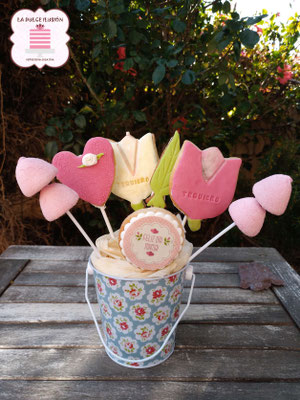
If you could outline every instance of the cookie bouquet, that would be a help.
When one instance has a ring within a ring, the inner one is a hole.
[[[66,151],[55,154],[51,164],[39,159],[21,157],[16,168],[16,178],[21,190],[26,197],[40,192],[40,204],[43,216],[51,222],[66,213],[70,217],[92,248],[86,275],[86,298],[100,338],[109,357],[123,366],[134,368],[145,368],[159,364],[168,358],[174,350],[176,328],[190,304],[195,277],[189,264],[197,255],[230,229],[236,226],[247,236],[256,236],[262,228],[267,211],[280,216],[286,209],[291,193],[291,178],[286,175],[274,175],[256,183],[253,188],[253,196],[233,201],[241,162],[239,158],[225,158],[217,147],[201,150],[190,141],[184,141],[181,147],[178,131],[172,138],[159,158],[153,133],[148,133],[138,140],[128,132],[119,143],[100,137],[90,139],[86,144],[82,155],[78,156]],[[94,243],[71,213],[70,209],[75,206],[79,198],[100,209],[109,233],[101,236]],[[215,218],[228,209],[233,223],[192,254],[194,246],[185,239],[185,229],[200,230],[202,219]],[[121,223],[118,231],[113,231],[105,209],[110,192],[129,202],[134,211]],[[93,273],[102,322],[100,327],[88,297],[88,274]],[[191,280],[191,287],[186,306],[181,313],[179,309],[185,279]],[[176,216],[166,209],[165,196],[169,197],[179,212]],[[55,177],[60,183],[52,182]]]

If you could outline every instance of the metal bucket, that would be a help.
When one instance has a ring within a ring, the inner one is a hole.
[[[89,258],[86,274],[85,296],[101,341],[109,357],[118,364],[132,368],[146,368],[155,366],[163,362],[173,353],[175,344],[175,329],[189,306],[196,276],[192,273],[192,267],[188,266],[172,275],[157,279],[126,279],[105,275],[94,268]],[[99,326],[88,297],[88,269],[92,268],[101,318],[101,327]],[[183,291],[183,285],[186,274],[192,281],[187,304],[179,316],[180,303]]]

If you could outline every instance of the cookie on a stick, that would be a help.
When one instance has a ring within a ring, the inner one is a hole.
[[[29,197],[33,196],[37,193],[54,179],[58,171],[56,167],[49,163],[41,159],[37,158],[20,157],[17,163],[15,174],[18,185],[24,196]]]
[[[57,178],[61,182],[75,191],[81,199],[90,203],[100,209],[112,239],[114,236],[112,228],[105,211],[105,204],[111,192],[112,186],[114,181],[115,171],[114,152],[109,140],[101,137],[96,137],[89,140],[86,144],[82,155],[77,156],[70,152],[64,151],[57,153],[52,160],[52,164],[58,169]]]
[[[152,190],[150,185],[150,181],[158,162],[158,157],[154,135],[150,133],[145,134],[142,138],[138,139],[134,138],[129,132],[126,132],[126,136],[119,142],[115,142],[111,141],[113,147],[116,165],[116,170],[114,183],[112,189],[112,193],[130,202],[133,209],[136,210],[146,207],[145,206],[143,201],[151,194]]]
[[[191,261],[214,242],[226,233],[231,229],[236,226],[247,236],[252,237],[256,236],[260,231],[265,220],[266,210],[276,215],[282,215],[286,208],[290,198],[292,189],[292,178],[286,175],[279,174],[281,175],[272,175],[256,183],[253,187],[253,193],[259,198],[249,197],[243,198],[235,201],[230,205],[228,210],[231,217],[234,222],[218,234],[199,249],[190,257],[189,261]]]
[[[228,207],[233,198],[236,187],[238,175],[241,164],[241,159],[237,158],[224,158],[218,148],[214,147],[202,151],[190,141],[185,141],[181,149],[170,178],[170,196],[175,206],[187,216],[190,228],[194,231],[199,230],[201,219],[213,218],[223,213]]]
[[[74,190],[63,184],[57,183],[51,183],[45,187],[41,190],[39,199],[40,203],[41,210],[46,220],[51,222],[59,218],[65,214],[67,214],[72,221],[96,253],[96,254],[100,255],[98,250],[93,242],[85,231],[69,210],[77,204],[79,197],[77,193]]]

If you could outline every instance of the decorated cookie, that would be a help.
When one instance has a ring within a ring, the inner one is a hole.
[[[209,149],[202,151],[191,142],[185,141],[179,154],[170,179],[170,196],[175,206],[188,216],[188,220],[199,220],[216,217],[224,212],[232,201],[236,186],[241,160],[238,158],[231,158],[225,159],[216,148]]]
[[[47,185],[53,180],[57,173],[57,168],[51,164],[41,159],[37,158],[31,158],[21,157],[18,161],[16,168],[16,179],[21,191],[25,196],[30,197],[38,193],[41,189]]]
[[[228,210],[230,215],[232,219],[240,230],[246,235],[250,237],[256,236],[260,231],[264,223],[266,212],[260,205],[254,197],[245,197],[247,198],[242,198],[235,201],[229,206]]]
[[[39,199],[42,212],[46,220],[51,221],[58,219],[73,207],[75,206],[78,201],[79,197],[77,193],[73,190],[67,186],[59,183],[52,183],[41,190]]]
[[[170,264],[178,255],[182,247],[184,239],[184,233],[182,225],[174,215],[168,211],[158,208],[153,208],[136,211],[125,219],[121,226],[119,236],[119,244],[123,254],[129,262],[142,269],[147,270],[159,270]]]
[[[253,185],[253,193],[256,199],[265,210],[273,214],[278,216],[282,215],[285,211],[289,202],[292,190],[292,186],[291,184],[293,180],[290,176],[281,174],[276,174],[263,179]]]
[[[112,142],[116,164],[116,169],[115,180],[112,189],[112,193],[131,202],[132,208],[135,209],[144,208],[143,200],[147,198],[151,193],[150,181],[154,171],[158,162],[158,156],[153,133],[148,133],[140,139],[136,139],[127,132],[125,137],[119,142]]]
[[[58,170],[57,178],[63,183],[75,191],[81,199],[86,201],[96,206],[103,206],[107,200],[110,194],[114,179],[115,171],[114,154],[113,149],[108,139],[97,137],[89,140],[86,144],[84,150],[83,155],[77,156],[70,152],[64,151],[56,154],[51,162]]]
[[[169,194],[169,186],[170,176],[180,150],[180,140],[178,131],[177,130],[162,154],[158,164],[151,179],[150,185],[153,192],[154,193],[151,197],[147,202],[147,206],[151,206],[165,208],[166,204],[164,198],[165,196]]]

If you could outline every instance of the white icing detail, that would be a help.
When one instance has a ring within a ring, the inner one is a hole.
[[[155,213],[154,212],[150,212],[146,215],[145,216],[145,217],[149,216],[153,217],[151,216],[155,216]]]
[[[166,217],[163,213],[159,212],[158,212],[155,214],[159,217],[165,218]]]
[[[177,221],[174,220],[170,222],[174,225],[174,227],[177,229],[181,229],[179,227],[179,223],[178,225]]]
[[[97,164],[97,155],[90,153],[86,153],[82,158],[82,164],[85,166],[92,166],[96,164]]]
[[[189,265],[186,270],[185,275],[185,279],[188,280],[192,280],[193,272],[193,267],[190,265]]]

